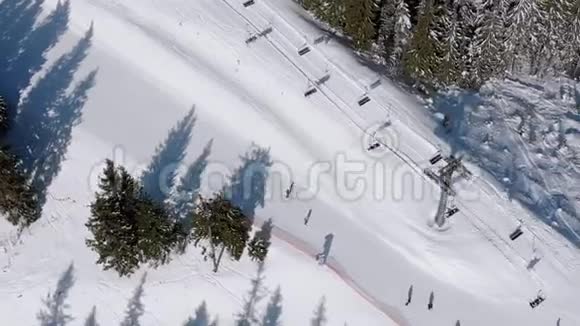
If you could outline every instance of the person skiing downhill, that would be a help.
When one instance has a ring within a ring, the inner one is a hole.
[[[430,293],[428,306],[428,310],[432,310],[433,309],[434,297],[434,293],[433,291]]]
[[[289,197],[293,190],[294,186],[294,182],[291,182],[290,186],[289,187],[286,191],[286,198],[290,198]]]
[[[309,209],[309,210],[305,218],[304,219],[304,225],[306,225],[307,226],[310,219],[312,213],[312,209]]]
[[[409,288],[408,292],[408,296],[407,301],[405,304],[405,306],[407,306],[411,303],[413,292],[413,286],[412,284]]]

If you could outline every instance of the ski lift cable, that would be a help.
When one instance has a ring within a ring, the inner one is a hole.
[[[498,243],[492,239],[488,233],[489,232],[495,235],[496,238],[512,251],[514,255],[518,257],[522,262],[526,263],[527,259],[511,246],[508,241],[495,231],[492,227],[485,223],[483,219],[472,210],[467,207],[459,200],[457,202],[457,206],[460,206],[462,210],[466,211],[470,214],[463,214],[468,217],[467,219],[475,228],[479,230],[481,234],[485,236],[490,242],[494,246],[498,249],[498,250],[506,259],[512,263],[514,263],[505,250],[502,250]],[[531,273],[533,279],[539,286],[543,286],[543,281],[535,273]],[[488,232],[484,231],[481,227],[479,227],[471,217],[474,217],[484,226],[488,229]]]
[[[384,142],[378,141],[380,143],[396,155],[400,159],[409,166],[415,170],[425,180],[430,180],[425,176],[417,165],[410,162],[414,162],[409,158],[402,157],[406,154],[400,153]],[[370,133],[350,117],[341,107],[337,102],[328,96],[325,91],[321,89],[321,93],[323,93],[327,99],[337,107],[341,112],[347,116],[347,119],[367,135]],[[311,80],[303,70],[299,67],[277,46],[270,40],[268,40],[286,59],[290,61],[293,66],[294,66],[303,74],[310,80]],[[480,229],[482,233],[484,232]],[[222,0],[226,2],[226,0]],[[488,225],[485,226],[489,227]]]
[[[433,182],[432,180],[426,177],[416,162],[411,159],[405,154],[380,141],[377,141],[394,154],[407,165],[417,172],[420,177],[429,182]],[[347,119],[364,133],[368,135],[368,131],[358,123],[352,119],[338,103],[327,94],[324,90],[320,89],[320,91],[327,99],[347,117]],[[283,50],[277,45],[270,38],[266,37],[266,40],[302,74],[311,82],[313,81],[297,64],[293,62]],[[471,210],[461,204],[462,209],[464,212],[468,212],[474,216],[493,233],[511,249],[515,252],[518,252],[511,246],[500,236],[493,229]],[[236,9],[226,0],[221,0],[223,2],[258,31],[260,30],[255,24]],[[509,262],[511,260],[490,237],[485,235],[485,232],[471,221],[471,224],[479,230],[504,256]],[[328,60],[335,68],[336,66],[329,58]],[[341,73],[344,75],[344,71],[341,69],[336,69]],[[344,104],[344,100],[336,95]],[[352,79],[349,79],[352,84]],[[521,255],[517,254],[522,258]]]
[[[405,158],[395,150],[386,144],[382,144],[392,152],[405,163],[416,171],[423,179],[428,180],[422,171],[417,170],[416,163],[409,158]],[[366,134],[369,133],[363,128],[348,115],[335,100],[331,99],[322,89],[321,93],[335,106],[344,114],[347,116],[347,119]],[[298,70],[308,79],[312,81],[305,72],[292,61],[274,42],[268,38],[266,38],[270,44],[294,66]],[[479,230],[506,258],[509,262],[511,260],[503,250],[501,250],[497,243],[490,238],[480,227],[476,226],[474,222],[469,219],[471,224]],[[484,225],[494,233],[501,240],[505,242],[505,240],[494,231],[488,224],[484,222],[482,218],[478,216],[472,211],[468,209],[463,205],[461,205],[464,211],[470,212],[474,216]],[[251,25],[255,28],[258,29],[252,22],[239,12],[230,4],[225,0],[221,0]],[[516,250],[507,243],[505,244],[514,251]],[[340,73],[345,74],[341,69],[337,69]],[[331,60],[327,60],[333,65],[336,66]],[[344,102],[340,97],[337,98]],[[411,164],[412,162],[416,164]]]
[[[346,71],[340,67],[330,58],[325,55],[325,54],[318,51],[319,55],[323,58],[327,65],[327,70],[329,65],[333,68],[333,71],[335,71],[342,75],[345,79],[358,88],[363,89],[358,81],[351,75]],[[277,16],[280,22],[292,28],[292,24],[285,18],[275,12],[267,2],[261,0],[260,5],[264,7],[268,10],[273,14]],[[392,110],[393,102],[389,99],[387,102],[389,109],[381,105],[378,106],[383,110],[386,111],[389,116],[392,112],[396,116],[398,120],[403,121],[405,120],[400,117],[402,116],[398,111]],[[436,148],[440,148],[442,144],[438,143],[434,143],[430,140],[426,138],[421,135],[419,135],[422,139]],[[422,125],[413,115],[405,115],[406,118],[412,120],[416,122],[418,127]],[[373,98],[371,98],[375,103],[381,103]],[[265,19],[264,15],[259,15],[264,19]],[[308,38],[303,37],[305,41]]]
[[[321,93],[343,113],[347,116],[348,120],[352,123],[364,133],[368,135],[369,133],[365,128],[351,118],[345,110],[334,100],[323,90],[319,89]],[[314,81],[295,63],[286,54],[285,52],[270,39],[266,38],[269,43],[283,56],[302,74],[312,83]],[[387,148],[401,159],[408,165],[416,170],[420,174],[420,168],[415,164],[411,164],[412,160],[409,158],[405,158],[399,153],[394,149],[388,145],[380,141],[377,141]],[[246,17],[238,11],[226,0],[221,0],[224,2],[233,10],[257,30],[260,30],[257,26]],[[344,101],[344,100],[335,94],[330,90],[332,93],[346,105],[349,106]]]
[[[266,36],[266,40],[284,57],[302,74],[311,82],[315,82],[291,59],[290,59],[286,53],[270,39]],[[347,116],[348,120],[361,130],[366,134],[368,134],[364,127],[363,127],[348,116],[348,114],[338,104],[335,100],[331,99],[329,95],[325,93],[321,88],[320,92],[344,114]],[[252,26],[255,30],[259,31],[259,29],[255,24],[236,9],[226,0],[221,0],[229,7]]]
[[[357,82],[355,81],[353,77],[347,74],[340,68],[329,58],[322,54],[318,54],[323,58],[326,63],[326,70],[329,71],[328,66],[331,65],[351,84],[364,94],[360,98],[368,97],[370,101],[373,100],[368,94],[368,86],[362,86]],[[269,6],[265,3],[261,4],[280,19],[280,21],[289,27],[293,28],[291,24],[283,17],[278,14]],[[305,42],[298,49],[303,49],[308,48],[308,51],[306,53],[312,50],[308,46],[307,37],[300,35]],[[389,109],[386,108],[381,105],[378,105],[380,108],[388,113],[391,113]],[[286,36],[282,34],[282,38],[283,36],[289,44],[293,44]],[[267,19],[263,14],[258,13],[263,19]]]
[[[333,60],[322,53],[318,53],[323,59],[326,63],[326,69],[328,70],[329,64],[336,71],[340,74],[349,82],[360,90],[364,90],[366,87],[361,86],[359,82],[349,74],[337,65]],[[274,11],[268,4],[264,2],[259,3],[273,14],[273,15],[278,17],[279,21],[286,25],[292,29],[293,27],[286,19]],[[393,104],[391,100],[388,100],[389,109],[379,104],[378,105],[380,109],[385,110],[388,116],[394,113],[397,118],[402,121],[399,113],[391,109]],[[439,143],[434,143],[429,140],[421,135],[419,135],[422,139],[430,144],[434,147],[437,148],[441,147]],[[412,115],[406,115],[406,117],[418,122]],[[292,44],[284,34],[280,33],[281,36],[284,37],[289,44]],[[258,13],[262,19],[267,19],[264,15],[258,12]],[[380,103],[372,98],[373,97],[368,96],[373,102]],[[300,35],[304,39],[307,43],[307,37]],[[419,127],[422,124],[418,123]],[[366,94],[366,91],[362,93]],[[344,102],[344,100],[340,99]]]
[[[525,230],[531,234],[546,247],[551,251],[552,256],[559,265],[565,269],[569,271],[577,267],[571,267],[567,264],[570,263],[570,260],[565,258],[566,262],[562,261],[560,252],[557,248],[553,248],[550,242],[546,240],[540,235],[536,232],[533,226],[528,223],[524,224],[524,220],[521,218],[516,218],[521,228],[522,226]],[[510,208],[508,213],[507,209],[503,206],[499,206],[502,211],[508,216],[512,216],[516,214],[512,212]],[[580,261],[577,259],[575,261],[580,264]],[[533,222],[533,220],[530,221]]]

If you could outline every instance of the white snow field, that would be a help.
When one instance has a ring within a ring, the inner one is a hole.
[[[436,150],[451,151],[436,133],[438,122],[425,104],[385,78],[371,87],[380,76],[334,37],[316,40],[325,35],[292,0],[256,0],[255,4],[245,8],[240,0],[72,0],[68,28],[46,55],[48,60],[32,80],[34,84],[22,94],[17,126],[37,137],[14,136],[27,153],[45,153],[54,146],[67,153],[55,167],[40,159],[37,169],[52,172],[42,218],[19,236],[15,228],[0,220],[0,314],[4,325],[41,325],[37,318],[48,292],[61,291],[56,301],[64,301],[64,313],[74,318],[68,324],[81,326],[94,305],[100,325],[118,325],[125,317],[126,305],[145,272],[142,325],[182,325],[204,299],[211,315],[219,315],[220,325],[232,325],[255,272],[255,264],[245,258],[239,263],[226,261],[216,275],[194,247],[158,269],[144,267],[129,279],[95,265],[96,255],[83,244],[88,235],[85,225],[104,159],[113,158],[137,175],[150,162],[157,146],[163,143],[169,131],[195,105],[196,122],[180,170],[198,158],[210,140],[211,149],[202,182],[204,194],[220,188],[220,176],[228,176],[240,163],[239,157],[254,146],[270,149],[273,164],[265,205],[256,209],[257,222],[272,217],[277,228],[265,272],[269,294],[280,284],[283,297],[283,325],[306,325],[321,297],[326,297],[328,325],[557,325],[580,325],[580,312],[577,301],[580,290],[580,255],[573,241],[574,225],[566,225],[566,217],[539,218],[510,197],[484,159],[465,163],[475,176],[469,181],[458,181],[455,202],[460,211],[440,230],[433,221],[439,202],[440,188],[422,172]],[[55,124],[51,130],[33,120],[32,102],[48,103],[43,119]],[[319,265],[314,258],[330,234],[331,242],[327,265]],[[45,21],[58,5],[57,0],[45,0],[39,22]],[[520,99],[528,96],[524,83],[504,84]],[[562,171],[579,167],[566,155],[555,157]],[[0,14],[2,18],[32,19],[20,8]],[[307,98],[303,92],[327,73],[331,77]],[[365,151],[375,135],[386,145],[373,152]],[[58,281],[72,262],[75,282]],[[529,303],[540,291],[547,299],[533,310]],[[524,235],[512,242],[508,236],[521,222]],[[568,239],[542,220],[555,220],[559,228],[566,228]],[[247,44],[245,39],[270,27],[273,31]],[[5,10],[15,3],[35,3],[27,0],[3,0],[0,5]],[[69,119],[57,111],[73,108],[80,117]],[[577,171],[562,176],[571,186],[578,182]],[[282,192],[294,181],[294,194],[286,199]],[[568,132],[569,144],[578,143],[578,133]],[[412,303],[405,307],[409,286],[413,285]],[[356,104],[366,92],[371,101],[363,106]],[[434,293],[434,309],[426,309],[430,294]],[[301,56],[297,51],[307,44],[312,51]],[[3,33],[19,33],[23,22]],[[499,137],[509,136],[510,126],[500,129]],[[313,213],[306,227],[303,220],[310,208]],[[264,298],[258,307],[261,314],[269,298]],[[579,123],[574,114],[564,123]],[[42,42],[53,34],[44,31]],[[515,150],[532,150],[523,145]],[[469,131],[457,136],[470,137]]]

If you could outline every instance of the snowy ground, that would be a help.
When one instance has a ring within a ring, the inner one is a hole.
[[[481,90],[480,94],[470,94],[453,91],[438,98],[434,106],[436,110],[445,112],[456,118],[453,133],[445,136],[443,130],[437,130],[443,137],[451,140],[458,150],[468,150],[471,159],[495,177],[497,181],[504,186],[510,197],[521,201],[547,223],[553,226],[575,244],[580,244],[580,186],[578,182],[580,178],[580,117],[578,109],[580,101],[575,83],[565,78],[555,80],[545,81],[515,79],[511,80],[490,82]]]
[[[384,78],[377,88],[370,87],[379,77],[369,64],[355,56],[335,37],[313,46],[318,37],[326,35],[290,0],[259,1],[248,9],[235,0],[74,0],[71,5],[69,28],[47,55],[49,59],[23,103],[13,137],[25,155],[45,155],[51,159],[31,159],[31,165],[55,178],[40,178],[48,187],[43,217],[17,239],[15,230],[1,222],[0,314],[14,325],[34,324],[43,299],[72,262],[75,280],[67,299],[74,324],[80,324],[95,304],[101,325],[120,323],[126,304],[147,269],[142,325],[166,325],[182,323],[204,299],[211,314],[219,314],[222,325],[230,325],[256,269],[248,260],[238,264],[227,262],[220,274],[213,275],[194,249],[157,269],[144,268],[131,279],[123,279],[94,265],[95,255],[84,246],[86,217],[103,160],[112,157],[136,173],[150,163],[156,147],[164,142],[170,129],[195,105],[197,118],[182,164],[192,163],[213,139],[203,182],[205,193],[219,188],[219,176],[229,175],[239,163],[239,158],[253,145],[268,148],[274,162],[265,206],[257,208],[258,220],[273,217],[277,228],[273,250],[266,266],[266,281],[270,291],[280,284],[284,298],[284,325],[306,324],[322,295],[327,299],[329,325],[454,325],[458,319],[462,325],[554,325],[559,317],[562,325],[580,325],[575,298],[580,288],[580,257],[574,245],[515,201],[510,201],[504,187],[483,160],[467,164],[476,177],[470,182],[461,182],[455,203],[461,210],[443,231],[434,230],[432,223],[439,199],[439,188],[421,173],[429,158],[437,149],[450,150],[436,131],[436,120],[421,102]],[[313,259],[330,233],[333,237],[328,266],[319,266]],[[391,149],[369,154],[365,149],[374,132]],[[58,34],[56,23],[35,34],[45,45]],[[303,97],[305,89],[329,72],[330,77],[313,96]],[[8,17],[29,17],[21,10],[5,11],[12,4],[26,1],[3,0],[0,6]],[[541,289],[548,299],[533,311],[527,304]],[[525,234],[513,243],[507,236],[518,224],[521,218]],[[272,26],[272,33],[249,44],[244,42],[250,35]],[[290,201],[281,195],[292,179],[297,193]],[[57,6],[57,0],[45,0],[43,18]],[[412,304],[404,306],[409,285],[415,286]],[[360,108],[356,103],[366,91],[372,101]],[[435,294],[434,311],[425,309],[431,290]],[[24,22],[4,33],[27,33]],[[297,51],[308,42],[313,51],[301,57]],[[308,227],[302,223],[308,209],[313,211]],[[39,137],[25,138],[27,128],[35,130]],[[88,43],[86,33],[92,21],[94,34]],[[66,152],[66,160],[51,154]],[[579,174],[569,173],[573,185]],[[533,266],[529,263],[535,256],[541,259]],[[180,148],[170,141],[164,147]],[[39,44],[31,52],[44,50]],[[81,39],[81,46],[70,52]]]

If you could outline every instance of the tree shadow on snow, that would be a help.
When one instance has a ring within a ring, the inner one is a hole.
[[[203,301],[197,309],[196,309],[194,318],[189,318],[184,325],[185,326],[217,326],[218,324],[217,318],[212,322],[210,322],[210,317],[208,312],[207,305],[205,301]]]
[[[180,179],[178,186],[176,187],[175,198],[176,203],[175,208],[177,214],[182,217],[191,212],[191,205],[199,192],[201,185],[201,178],[208,164],[208,159],[211,153],[213,142],[211,139],[205,146],[203,151],[195,161],[189,165],[185,173]]]
[[[311,320],[311,325],[314,326],[323,326],[325,325],[327,321],[326,312],[326,301],[325,297],[322,297],[319,304],[316,309],[315,308],[314,314]]]
[[[269,149],[261,148],[253,144],[251,148],[241,157],[241,164],[234,172],[229,180],[229,184],[224,190],[228,199],[235,205],[240,208],[247,218],[253,221],[255,211],[258,206],[264,207],[265,203],[266,188],[269,175],[269,169],[273,163],[271,158]]]
[[[174,185],[178,167],[185,156],[185,153],[190,141],[193,128],[196,122],[195,111],[193,107],[187,115],[172,128],[164,142],[157,147],[153,158],[141,177],[144,189],[151,198],[160,203],[164,203],[169,196]]]
[[[83,108],[88,98],[88,92],[95,85],[97,72],[95,69],[74,85],[71,91],[67,91],[71,86],[75,73],[87,55],[90,47],[93,33],[92,25],[84,36],[71,51],[58,58],[41,79],[33,86],[28,94],[22,101],[15,123],[8,136],[13,149],[22,161],[22,168],[28,176],[31,184],[38,193],[39,205],[41,209],[46,201],[47,189],[60,170],[61,163],[64,159],[71,140],[73,127],[80,122]]]
[[[135,290],[132,297],[129,301],[126,310],[124,319],[120,325],[123,326],[139,326],[140,324],[139,319],[143,316],[144,312],[144,306],[142,300],[144,293],[144,285],[146,280],[147,274],[145,273],[142,277],[139,284]]]
[[[74,284],[74,265],[71,263],[65,272],[61,276],[57,283],[56,290],[52,293],[49,292],[47,296],[43,301],[45,308],[41,309],[37,315],[37,318],[41,326],[63,326],[73,319],[71,315],[66,312],[69,307],[69,305],[65,303],[68,293]]]
[[[251,288],[244,300],[244,304],[243,311],[238,314],[234,325],[241,326],[257,325],[264,326],[281,326],[282,302],[283,300],[280,287],[279,286],[272,295],[264,313],[261,318],[258,317],[257,306],[260,301],[264,296],[265,289],[263,284],[264,280],[263,274],[264,270],[264,265],[259,263],[257,274],[251,281]],[[206,303],[204,300],[198,307],[195,312],[195,316],[189,318],[184,324],[184,326],[218,326],[218,319],[216,316],[211,323]]]
[[[172,208],[174,215],[180,223],[185,235],[189,234],[193,225],[192,226],[191,214],[195,208],[195,202],[200,190],[202,176],[207,166],[212,147],[213,140],[210,140],[206,145],[202,153],[195,161],[190,164],[181,179],[172,198],[174,203]],[[186,248],[187,240],[178,246],[178,251],[184,253]]]
[[[281,318],[283,310],[282,305],[282,300],[283,300],[280,287],[278,287],[272,296],[266,308],[265,314],[263,316],[261,326],[281,326]]]
[[[265,281],[264,272],[264,262],[259,262],[257,266],[257,272],[255,277],[251,281],[251,288],[246,297],[245,295],[243,308],[241,312],[237,314],[237,318],[235,324],[238,326],[248,326],[256,324],[260,321],[257,316],[257,306],[264,297],[264,293],[266,290],[264,286],[264,279]]]
[[[32,78],[42,67],[46,61],[45,55],[58,41],[63,33],[67,30],[70,10],[70,1],[59,2],[56,7],[49,15],[36,25],[35,24],[42,9],[43,0],[5,0],[0,3],[0,52],[0,91],[7,101],[9,108],[16,108],[20,100],[21,92],[29,86]],[[14,118],[15,110],[9,110],[9,116]]]
[[[98,322],[97,324],[96,313],[96,308],[94,305],[89,315],[85,321],[84,326],[99,326]]]
[[[543,186],[545,181],[539,171],[522,170],[518,165],[518,157],[511,153],[510,148],[514,146],[511,141],[514,130],[493,128],[494,134],[487,128],[475,128],[495,120],[502,119],[495,110],[481,111],[480,105],[493,106],[488,100],[473,92],[455,90],[435,97],[433,106],[436,112],[445,114],[449,118],[450,128],[446,128],[439,124],[435,130],[435,134],[450,145],[452,154],[463,152],[468,160],[473,162],[496,179],[499,184],[503,185],[510,199],[516,199],[544,222],[550,225],[576,245],[580,246],[580,240],[574,233],[580,230],[571,230],[561,224],[556,225],[552,223],[557,213],[561,210],[577,221],[579,216],[566,194],[548,192]],[[530,103],[514,102],[526,109]]]

